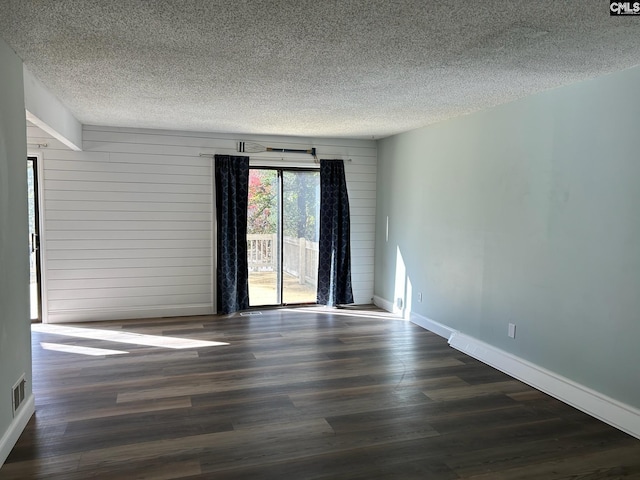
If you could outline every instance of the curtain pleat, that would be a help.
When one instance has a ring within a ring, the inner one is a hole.
[[[333,306],[353,303],[351,274],[350,235],[350,221],[349,204],[343,160],[320,160],[320,225],[318,270],[317,303],[322,305]]]
[[[215,155],[216,218],[217,222],[217,313],[226,314],[249,308],[248,268],[247,259],[247,241],[246,237],[247,227],[248,188],[249,178],[249,157],[222,155]]]

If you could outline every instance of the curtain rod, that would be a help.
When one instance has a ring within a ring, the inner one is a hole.
[[[274,157],[247,156],[253,160],[278,161],[287,161],[302,162],[306,161],[296,158]],[[199,153],[199,156],[202,157],[214,158],[215,154],[203,153]],[[352,162],[351,158],[346,159],[338,158],[329,158],[325,160],[342,160],[348,162]],[[313,159],[313,163],[319,163],[319,159]]]
[[[315,159],[317,159],[317,154],[315,146],[308,149],[294,149],[284,148],[268,147],[254,142],[250,142],[239,141],[237,144],[237,151],[243,153],[277,152],[288,153],[293,153],[310,154]]]

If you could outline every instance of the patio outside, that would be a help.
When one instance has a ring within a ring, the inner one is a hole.
[[[275,271],[269,272],[254,272],[249,274],[249,290],[250,302],[252,306],[272,305],[276,304],[277,298],[275,289],[277,280]],[[316,303],[316,287],[308,284],[300,284],[298,277],[285,273],[283,275],[283,299],[285,304],[308,303]]]
[[[318,258],[318,243],[309,241],[304,238],[295,238],[285,237],[284,242],[282,282],[283,303],[287,304],[316,303],[317,266]],[[277,240],[276,235],[247,235],[249,278],[249,297],[251,306],[273,305],[278,304],[277,293]]]

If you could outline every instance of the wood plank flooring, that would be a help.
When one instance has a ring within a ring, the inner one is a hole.
[[[69,336],[48,332],[33,332],[33,366],[36,412],[0,472],[0,479],[378,479],[595,479],[640,478],[640,442],[449,347],[443,338],[376,310],[304,308],[266,311],[254,316],[172,318],[74,325],[84,328],[229,343],[225,345],[180,349]],[[52,350],[56,345],[114,350],[127,353],[95,356]]]

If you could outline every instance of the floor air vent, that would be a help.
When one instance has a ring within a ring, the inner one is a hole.
[[[14,417],[21,406],[25,399],[25,388],[26,380],[23,374],[18,381],[12,388],[12,408]]]
[[[247,316],[262,315],[262,312],[260,311],[251,311],[247,312],[244,312],[240,313],[240,316]]]

